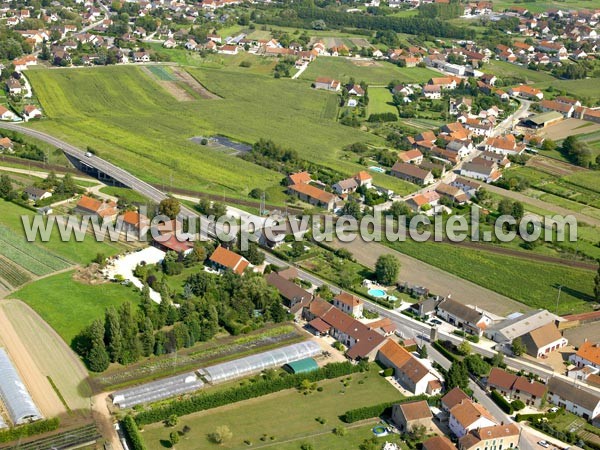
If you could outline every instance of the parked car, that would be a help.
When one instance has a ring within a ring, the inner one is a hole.
[[[549,448],[549,443],[544,440],[542,440],[537,442],[538,444],[539,445],[545,448]]]
[[[559,408],[557,407],[553,407],[549,409],[550,414],[551,413],[554,413],[558,412]]]

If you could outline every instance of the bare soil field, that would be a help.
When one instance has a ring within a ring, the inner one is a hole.
[[[196,100],[193,96],[179,85],[178,82],[158,79],[147,67],[141,67],[142,70],[158,84],[162,87],[172,96],[177,100],[183,102]]]
[[[362,67],[381,67],[381,63],[371,60],[352,60],[352,63],[357,66]]]
[[[570,118],[562,121],[545,129],[541,132],[545,137],[554,140],[562,140],[571,135],[586,134],[600,130],[600,124],[596,124],[578,119]]]
[[[587,169],[554,159],[539,155],[535,155],[529,159],[526,165],[533,167],[543,172],[561,177],[569,175],[575,172],[588,170]]]
[[[35,402],[46,417],[52,417],[66,413],[67,409],[48,380],[49,376],[71,410],[88,410],[90,405],[89,399],[90,391],[86,381],[88,376],[87,372],[80,360],[48,324],[43,321],[29,306],[18,300],[0,300],[0,344],[5,346],[29,390]]]

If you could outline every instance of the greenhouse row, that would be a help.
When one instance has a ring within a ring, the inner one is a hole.
[[[32,420],[40,420],[42,417],[27,389],[5,350],[0,347],[0,397],[7,409],[10,418],[14,425],[19,425]]]
[[[192,372],[171,377],[148,383],[131,388],[118,391],[113,394],[113,404],[117,405],[123,408],[131,407],[140,404],[153,402],[201,389],[204,383]]]
[[[198,370],[198,374],[212,384],[220,383],[248,375],[265,369],[282,366],[295,361],[316,356],[322,352],[321,348],[315,341],[306,341],[304,342],[295,344],[242,358],[208,367],[204,368]]]

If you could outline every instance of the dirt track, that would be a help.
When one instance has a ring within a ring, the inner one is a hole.
[[[5,347],[40,411],[46,417],[54,417],[66,413],[66,409],[54,391],[48,380],[28,350],[27,346],[20,337],[15,328],[19,328],[20,333],[33,331],[22,321],[23,317],[19,317],[18,311],[16,315],[10,301],[3,300],[0,309],[0,342]],[[42,336],[38,336],[41,342],[45,340]],[[51,352],[48,357],[52,358]]]
[[[400,277],[402,281],[407,281],[412,284],[421,285],[440,295],[452,294],[453,298],[461,303],[475,305],[495,314],[504,315],[517,311],[527,311],[532,309],[521,303],[448,273],[444,271],[382,245],[375,242],[364,243],[359,238],[349,243],[342,243],[335,241],[331,243],[334,247],[343,247],[350,251],[358,262],[368,267],[373,268],[378,257],[383,254],[392,254],[398,258],[401,264]]]

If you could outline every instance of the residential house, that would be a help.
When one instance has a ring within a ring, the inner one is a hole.
[[[586,339],[584,343],[578,348],[575,354],[572,354],[569,358],[570,362],[578,367],[590,366],[597,369],[600,369],[600,344],[591,342]]]
[[[457,85],[459,84],[461,80],[459,78],[452,76],[448,77],[433,77],[428,81],[428,85],[438,86],[443,89],[451,90],[456,89]]]
[[[481,158],[482,160],[489,161],[495,163],[498,167],[505,168],[510,167],[511,163],[509,159],[503,154],[496,153],[489,151],[484,151],[479,154],[478,158]]]
[[[283,300],[283,302],[286,307],[291,309],[300,303],[305,303],[313,299],[312,295],[292,281],[276,272],[271,272],[265,277],[267,284],[277,289]]]
[[[423,450],[457,450],[452,441],[445,436],[433,436],[424,441],[422,445]]]
[[[423,154],[417,149],[412,149],[398,154],[398,158],[401,162],[414,164],[418,166],[423,162]]]
[[[502,424],[483,427],[471,430],[465,435],[458,440],[458,450],[476,450],[481,449],[502,450],[518,448],[520,433],[520,428],[514,423]]]
[[[575,110],[575,106],[572,104],[558,101],[554,100],[542,100],[539,104],[540,108],[543,112],[556,111],[562,114],[566,118],[571,118]]]
[[[422,91],[425,98],[434,100],[441,99],[441,87],[436,85],[428,85],[424,86]]]
[[[457,153],[458,159],[463,159],[469,156],[473,152],[474,148],[472,141],[468,140],[460,140],[454,139],[447,143],[445,150]]]
[[[139,236],[143,236],[148,230],[150,226],[150,222],[149,218],[142,214],[136,211],[127,211],[122,215],[123,231],[128,234],[133,234]]]
[[[288,175],[286,179],[286,184],[289,186],[299,184],[307,184],[311,182],[312,181],[311,177],[309,173],[305,171],[301,172],[299,172],[293,173]]]
[[[336,197],[335,195],[318,188],[312,185],[304,183],[295,184],[288,187],[288,193],[296,196],[301,200],[312,205],[328,210],[333,210],[336,202]]]
[[[492,324],[493,320],[489,315],[475,307],[470,307],[450,298],[447,298],[438,305],[437,316],[460,329],[466,332],[474,335],[481,336],[488,325]]]
[[[537,408],[541,407],[545,397],[546,391],[546,385],[534,380],[530,380],[523,376],[518,376],[496,367],[493,367],[487,379],[487,388],[495,390],[510,400],[519,400],[528,406],[532,406]]]
[[[442,299],[438,296],[430,296],[416,303],[410,305],[411,311],[419,317],[427,319],[433,315],[434,315],[438,305]]]
[[[349,95],[353,95],[359,97],[361,97],[365,95],[365,91],[364,90],[361,86],[357,84],[352,84],[354,85],[350,85],[346,86],[347,91]]]
[[[46,190],[38,188],[33,186],[30,186],[26,188],[25,187],[24,192],[30,201],[37,202],[44,199],[52,197],[52,193]]]
[[[546,357],[548,353],[559,349],[566,346],[568,344],[568,340],[564,338],[554,323],[548,323],[521,336],[522,341],[525,346],[528,355],[538,358]]]
[[[218,48],[217,52],[221,54],[237,55],[239,48],[237,45],[231,45],[227,44],[229,45],[224,45]]]
[[[133,55],[134,62],[139,63],[144,63],[149,62],[151,61],[150,54],[147,52],[134,52]]]
[[[372,186],[373,177],[368,173],[365,171],[361,171],[354,175],[354,178],[360,187],[365,186],[363,187],[369,188],[373,187]]]
[[[470,198],[474,196],[478,192],[481,187],[481,184],[472,180],[458,176],[450,183],[453,186],[457,187],[464,191]]]
[[[177,253],[178,255],[185,256],[193,251],[194,244],[187,235],[179,235],[173,232],[169,232],[154,236],[153,237],[153,244],[162,251],[169,252],[169,251]]]
[[[548,383],[548,395],[547,397],[549,402],[556,405],[593,423],[598,423],[600,419],[600,394],[591,391],[575,384],[563,380],[553,376]]]
[[[416,184],[425,186],[434,182],[434,177],[431,171],[422,169],[413,164],[409,164],[401,162],[396,162],[391,170],[391,175],[396,177]]]
[[[444,183],[439,183],[436,188],[436,192],[442,197],[444,197],[456,204],[461,205],[468,201],[468,197],[460,188]]]
[[[406,204],[415,212],[424,212],[434,214],[437,210],[436,206],[439,204],[440,196],[436,191],[429,191],[425,192],[416,194],[406,200]]]
[[[389,339],[379,350],[377,354],[377,360],[387,367],[394,368],[394,378],[405,388],[416,395],[425,394],[434,395],[442,391],[440,381],[421,361],[393,340]]]
[[[6,86],[9,93],[9,94],[14,95],[18,95],[22,94],[23,88],[20,82],[16,79],[12,77],[10,77],[6,82]]]
[[[500,178],[501,174],[496,164],[481,158],[476,158],[472,161],[464,164],[460,171],[461,175],[484,181],[488,183],[494,182]]]
[[[41,111],[37,106],[33,105],[25,105],[23,109],[23,114],[27,121],[35,118],[39,118],[43,115]]]
[[[336,183],[332,186],[333,190],[339,195],[344,195],[349,194],[355,192],[358,187],[359,187],[357,181],[353,178],[349,178],[347,179],[341,180]]]
[[[75,213],[88,216],[96,216],[105,220],[114,220],[118,213],[117,205],[115,202],[111,201],[104,202],[88,196],[83,195],[74,209]]]
[[[521,85],[509,88],[508,93],[512,96],[535,100],[542,100],[544,96],[542,91],[536,88],[526,85]]]
[[[345,313],[352,316],[356,318],[361,318],[363,315],[363,301],[355,296],[345,292],[342,292],[333,298],[333,305]]]
[[[218,270],[230,270],[239,275],[241,275],[250,264],[245,258],[230,250],[220,245],[219,245],[208,259],[210,264]]]
[[[319,77],[315,79],[314,88],[317,89],[332,91],[338,91],[341,89],[341,85],[340,81],[325,77]]]
[[[4,137],[0,138],[0,153],[5,150],[12,152],[14,147],[13,143],[9,137]],[[0,116],[1,118],[1,113]]]
[[[470,397],[463,391],[458,387],[455,387],[452,389],[441,398],[441,408],[444,412],[448,413],[455,406],[466,400],[466,401],[470,401]]]
[[[510,155],[514,155],[522,153],[526,148],[525,144],[521,144],[517,143],[516,138],[511,134],[506,134],[508,135],[489,138],[484,142],[484,149],[488,151],[507,156]]]
[[[409,433],[423,426],[427,432],[433,430],[433,417],[431,411],[427,402],[423,400],[419,401],[396,404],[393,405],[392,410],[392,420],[393,422],[401,433]]]
[[[1,105],[0,106],[0,120],[12,120],[15,118],[15,114],[13,112]]]
[[[481,405],[468,400],[462,400],[460,403],[455,405],[449,412],[450,415],[448,424],[451,431],[457,438],[461,438],[471,431],[486,427],[497,425],[496,421],[490,413]]]

